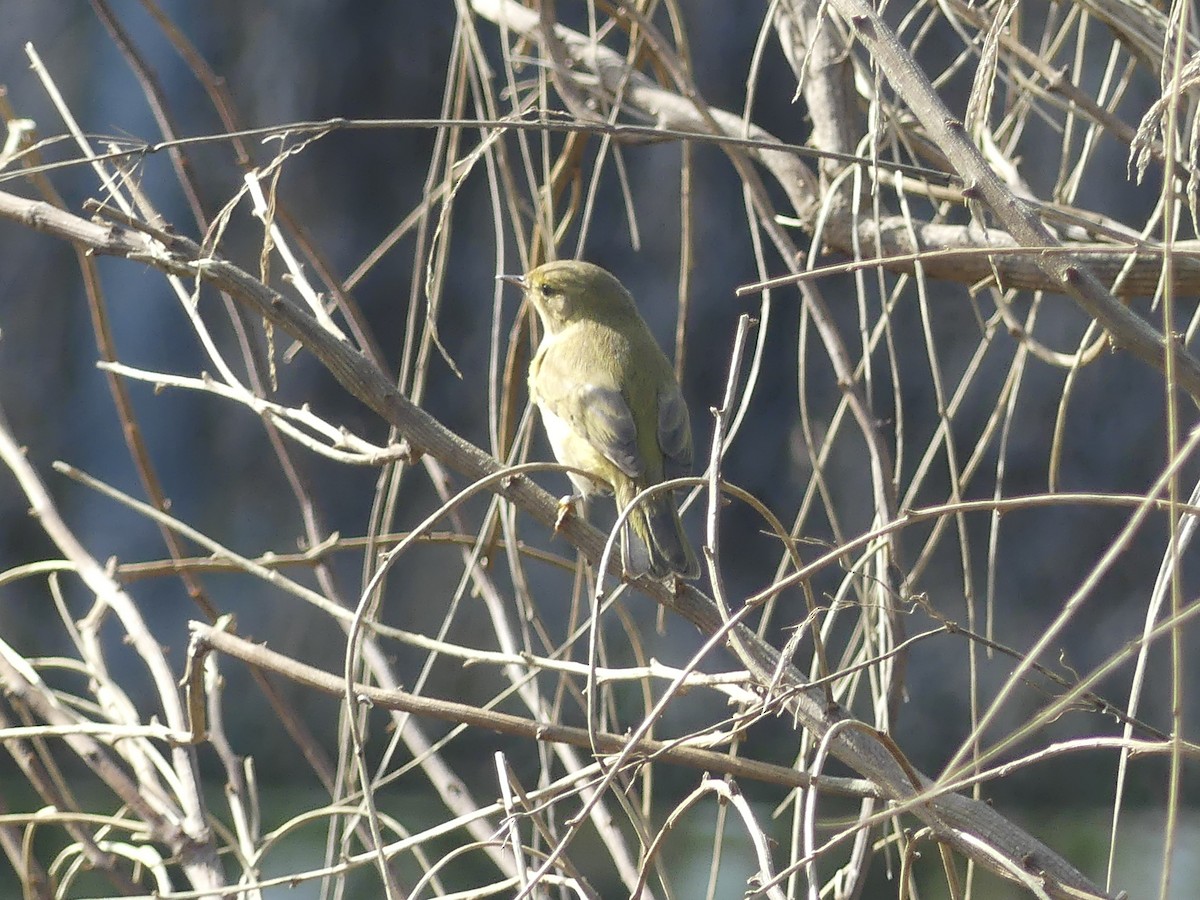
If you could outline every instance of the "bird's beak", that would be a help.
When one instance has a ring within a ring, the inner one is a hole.
[[[502,274],[497,276],[497,280],[516,286],[524,290],[526,286],[526,278],[522,275],[516,275]]]

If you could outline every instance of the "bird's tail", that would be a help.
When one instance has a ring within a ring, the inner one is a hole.
[[[673,493],[663,492],[641,502],[630,514],[622,531],[622,562],[626,573],[636,576],[647,574],[656,579],[662,580],[674,575],[684,579],[693,579],[699,577],[699,564],[683,530]],[[631,484],[628,488],[620,486],[616,492],[618,510],[624,510],[637,492]]]

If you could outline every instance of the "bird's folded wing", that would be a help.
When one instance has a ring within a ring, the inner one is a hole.
[[[664,455],[664,474],[666,478],[675,478],[684,476],[691,472],[693,461],[693,448],[688,410],[679,388],[672,384],[665,387],[660,393],[658,400],[658,417],[657,436],[659,445]]]
[[[578,374],[570,372],[554,373],[553,368],[561,368],[553,357],[548,354],[541,359],[537,387],[537,401],[564,421],[593,447],[629,477],[638,478],[644,474],[645,462],[639,450],[636,425],[629,407],[620,391],[613,387],[578,382]]]

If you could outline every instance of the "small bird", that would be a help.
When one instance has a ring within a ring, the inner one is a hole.
[[[539,410],[554,454],[559,463],[587,472],[589,478],[570,472],[572,482],[585,500],[589,494],[613,492],[620,511],[644,488],[689,473],[694,459],[688,411],[672,368],[637,309],[632,296],[613,274],[589,262],[563,260],[540,265],[524,276],[501,276],[501,280],[520,286],[538,313],[545,333],[529,368],[529,390]],[[632,576],[647,574],[658,580],[699,577],[699,565],[682,528],[672,491],[657,493],[632,510],[621,533],[623,567]]]

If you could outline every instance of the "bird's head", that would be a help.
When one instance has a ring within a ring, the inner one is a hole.
[[[629,293],[617,279],[603,268],[587,262],[572,260],[559,260],[538,266],[523,276],[500,276],[500,280],[520,286],[534,306],[548,332],[552,334],[581,319],[591,319],[601,322],[609,322],[636,312],[636,307]]]

